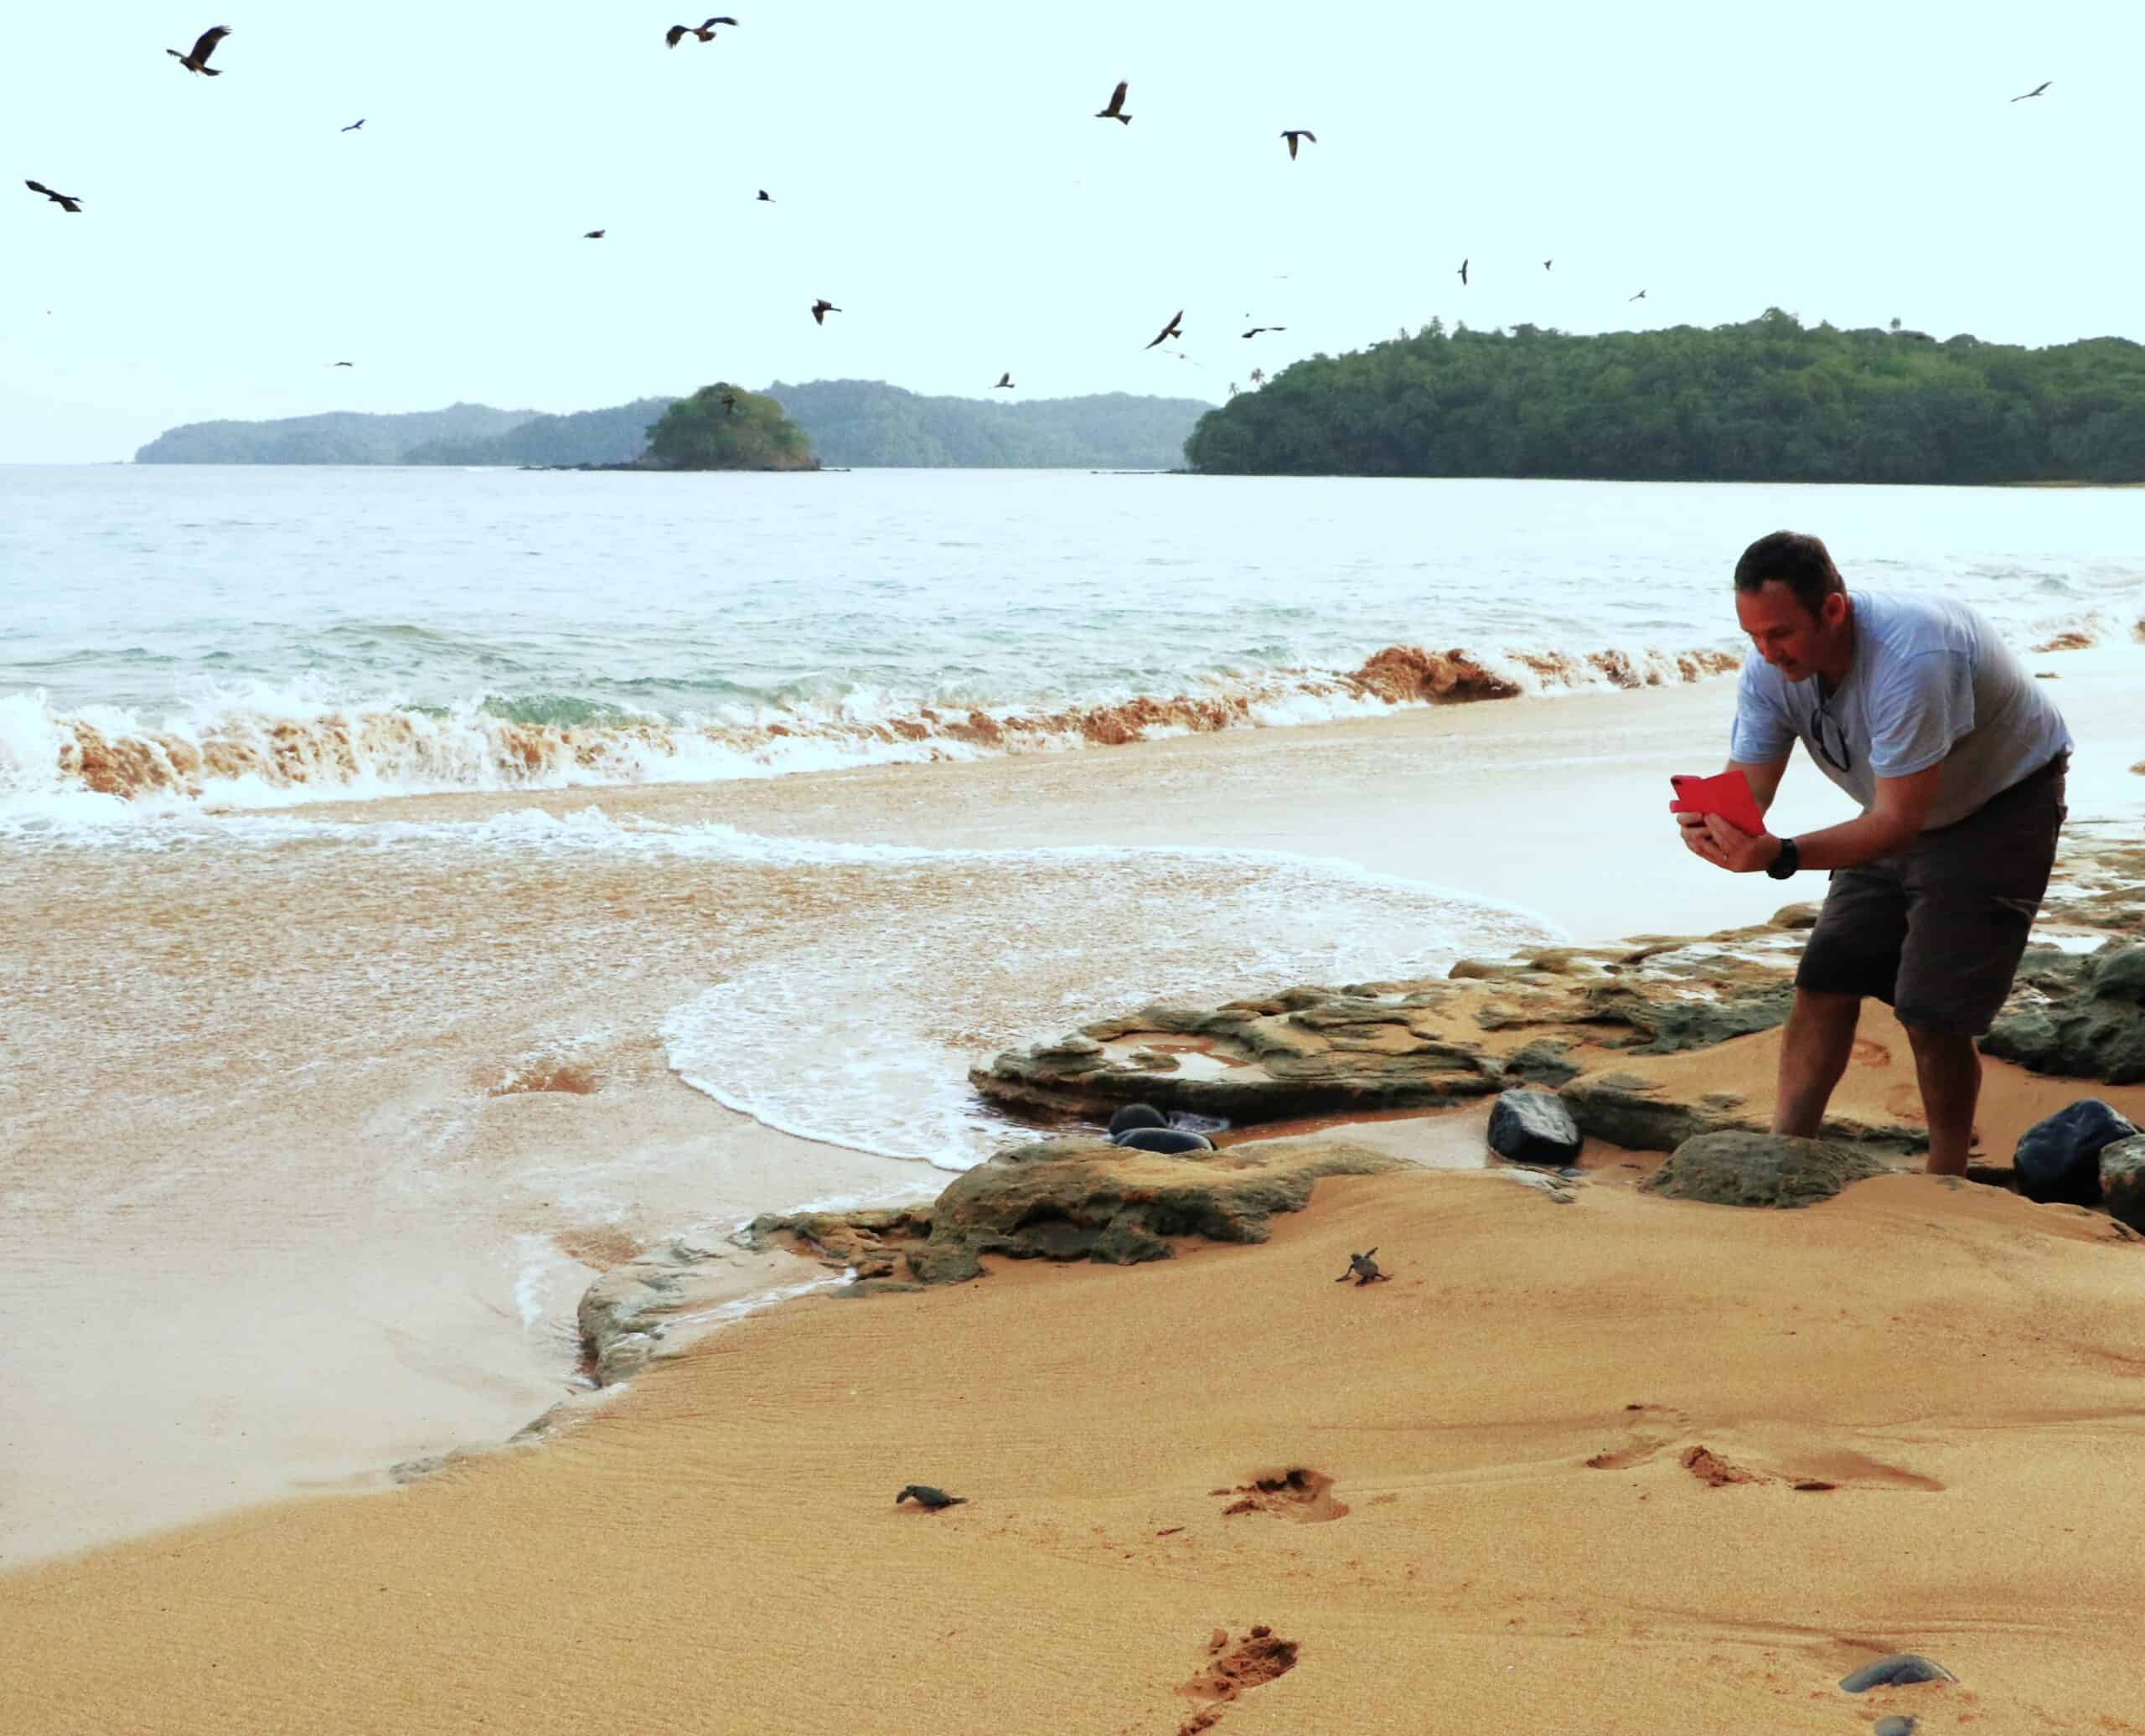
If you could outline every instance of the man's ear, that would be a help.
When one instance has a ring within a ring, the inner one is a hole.
[[[1837,628],[1848,616],[1849,605],[1848,599],[1844,592],[1830,593],[1822,599],[1819,613],[1820,618],[1827,628]]]

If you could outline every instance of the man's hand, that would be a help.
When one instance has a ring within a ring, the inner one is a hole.
[[[1718,815],[1676,814],[1685,845],[1694,854],[1729,871],[1740,873],[1760,872],[1771,865],[1780,855],[1782,841],[1770,833],[1746,834]]]

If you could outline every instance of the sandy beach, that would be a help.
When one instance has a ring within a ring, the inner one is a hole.
[[[1917,1175],[1881,1178],[1806,1212],[1739,1212],[1641,1196],[1608,1153],[1569,1208],[1486,1172],[1332,1179],[1262,1248],[1184,1245],[1172,1261],[1129,1269],[1005,1265],[975,1284],[865,1301],[809,1299],[713,1336],[550,1444],[470,1463],[386,1497],[289,1505],[18,1573],[5,1584],[12,1651],[0,1713],[25,1731],[830,1730],[859,1722],[964,1732],[1239,1730],[1856,1731],[1894,1712],[1933,1728],[2138,1732],[2145,1708],[2127,1640],[2145,1532],[2122,1496],[2122,1469],[2139,1449],[2145,1325],[2126,1303],[2145,1254],[2098,1215]],[[1836,1684],[1859,1664],[1897,1651],[1927,1655],[1958,1679],[1848,1697]],[[1211,1666],[1248,1646],[1253,1677],[1284,1656],[1286,1671],[1223,1701]],[[1377,1243],[1390,1284],[1333,1284],[1350,1251]],[[967,1498],[938,1515],[892,1502],[917,1480]]]
[[[1877,1178],[1805,1212],[1734,1212],[1636,1192],[1659,1156],[1591,1143],[1569,1207],[1467,1165],[1480,1109],[1362,1130],[1424,1168],[1327,1181],[1260,1247],[1181,1242],[1173,1260],[1127,1269],[993,1261],[981,1282],[866,1299],[817,1294],[738,1320],[595,1399],[540,1444],[473,1455],[398,1485],[392,1462],[496,1444],[582,1384],[565,1325],[534,1347],[514,1299],[537,1282],[551,1312],[659,1236],[815,1197],[929,1198],[943,1174],[773,1131],[686,1086],[648,1029],[707,963],[675,945],[680,919],[749,934],[782,904],[871,897],[858,879],[725,881],[718,912],[702,870],[657,858],[504,869],[485,921],[410,932],[412,908],[445,908],[455,871],[381,854],[365,886],[297,860],[280,885],[339,887],[323,943],[216,918],[169,870],[114,855],[98,888],[11,887],[29,932],[64,949],[92,906],[111,971],[153,956],[182,908],[196,961],[240,960],[204,1017],[259,1033],[253,1050],[177,1042],[136,1050],[154,1088],[70,1097],[47,1149],[107,1191],[143,1140],[200,1142],[194,1186],[45,1223],[46,1259],[7,1279],[16,1307],[81,1301],[66,1344],[12,1342],[0,1376],[60,1398],[6,1420],[13,1569],[0,1582],[12,1644],[0,1727],[40,1731],[832,1730],[861,1720],[951,1730],[1857,1730],[1894,1711],[1939,1728],[2145,1731],[2124,1635],[2145,1578],[2120,1479],[2138,1443],[2145,1325],[2127,1305],[2145,1251],[2103,1215],[1910,1174]],[[1714,762],[1730,695],[1722,683],[1016,760],[601,793],[612,820],[949,851],[1089,842],[1288,851],[1507,901],[1542,933],[1594,939],[1762,922],[1783,889],[1713,873],[1661,843],[1663,768]],[[2145,705],[2117,669],[2053,657],[2081,747],[2071,796],[2075,844],[2140,836]],[[264,1090],[324,1019],[275,1015],[302,969],[323,1011],[419,946],[436,986],[397,1002],[394,1057],[330,1054],[302,1101]],[[410,1155],[406,1206],[295,1229],[229,1155],[346,1146],[316,1177]],[[2145,1088],[2086,1088],[1992,1062],[1980,1129],[1999,1157],[2034,1119],[2088,1091],[2145,1119]],[[445,1241],[501,1178],[543,1261],[471,1284]],[[624,963],[589,1029],[532,1030],[519,1003],[557,999],[561,927]],[[1632,1065],[1765,1108],[1778,1034]],[[410,824],[592,806],[576,793],[431,798],[312,810],[308,819]],[[1912,1067],[1897,1026],[1873,1010],[1838,1106],[1911,1116]],[[1848,1697],[1837,1682],[1859,1663],[1911,1650],[1959,1679]],[[200,1279],[249,1209],[263,1233],[238,1285]],[[1809,775],[1787,786],[1784,824],[1826,824],[1837,802]],[[1393,1283],[1336,1286],[1350,1252],[1376,1243]],[[938,1515],[892,1503],[912,1480],[966,1497]],[[539,1190],[607,1158],[601,1200]],[[287,1420],[251,1437],[261,1386],[282,1388]],[[189,1364],[189,1342],[237,1341],[248,1361]],[[812,1275],[771,1256],[740,1292]],[[1098,917],[1120,923],[1136,982],[1139,907]],[[257,898],[271,884],[241,860],[225,888]]]

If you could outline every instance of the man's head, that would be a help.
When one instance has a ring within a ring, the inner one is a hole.
[[[1804,534],[1778,530],[1760,539],[1746,548],[1734,571],[1738,621],[1761,654],[1790,681],[1806,680],[1812,674],[1844,674],[1851,658],[1850,606],[1842,579],[1821,539]]]

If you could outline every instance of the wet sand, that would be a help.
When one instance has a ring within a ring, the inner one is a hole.
[[[861,1301],[807,1299],[711,1337],[547,1446],[496,1454],[381,1497],[282,1506],[27,1571],[3,1582],[11,1645],[0,1724],[47,1731],[697,1730],[814,1733],[857,1724],[948,1731],[1864,1731],[1884,1713],[1919,1713],[1925,1728],[2145,1731],[2128,1630],[2145,1579],[2145,1533],[2121,1478],[2145,1443],[2136,1402],[2145,1322],[2128,1304],[2145,1252],[2096,1215],[1920,1175],[1881,1178],[1802,1212],[1735,1211],[1642,1196],[1610,1160],[1564,1206],[1496,1176],[1426,1170],[1330,1181],[1262,1247],[1184,1246],[1173,1261],[1135,1268],[999,1267],[974,1284]],[[1899,1650],[1929,1655],[1959,1680],[1848,1697],[1839,1678]],[[1240,1655],[1279,1674],[1219,1701],[1212,1665]],[[1376,1243],[1390,1284],[1335,1284],[1349,1251]],[[918,1480],[967,1498],[935,1516],[892,1500]]]
[[[729,876],[716,896],[703,867],[643,858],[469,865],[380,851],[361,872],[308,843],[249,856],[80,855],[60,877],[28,864],[0,877],[27,976],[49,993],[17,1022],[14,1070],[0,1079],[13,1258],[0,1276],[0,1316],[56,1322],[50,1331],[0,1335],[0,1382],[20,1398],[0,1420],[0,1563],[15,1563],[307,1489],[378,1487],[395,1460],[503,1439],[575,1387],[572,1303],[593,1275],[650,1242],[827,1197],[898,1197],[936,1191],[941,1174],[762,1128],[679,1081],[655,1033],[663,1014],[725,969],[780,961],[815,926],[864,920],[897,927],[922,907],[874,907],[868,871]],[[1181,845],[1294,852],[1514,902],[1581,938],[1705,929],[1761,917],[1803,889],[1715,875],[1665,840],[1665,772],[1717,763],[1730,694],[1712,686],[1450,708],[1370,723],[1191,738],[1121,750],[799,777],[763,783],[435,798],[305,809],[305,819],[471,821],[527,809],[730,825],[757,836],[948,848]],[[2120,680],[2057,658],[2083,741],[2073,818],[2134,824],[2145,782],[2127,775],[2145,703]],[[1799,826],[1838,816],[1839,798],[1799,769],[1783,810]],[[902,894],[957,913],[971,876],[953,868]],[[1135,984],[1144,944],[1137,908],[1106,935]],[[577,1067],[594,1091],[509,1089],[514,1084]],[[966,980],[948,981],[946,1041],[961,1041]]]

